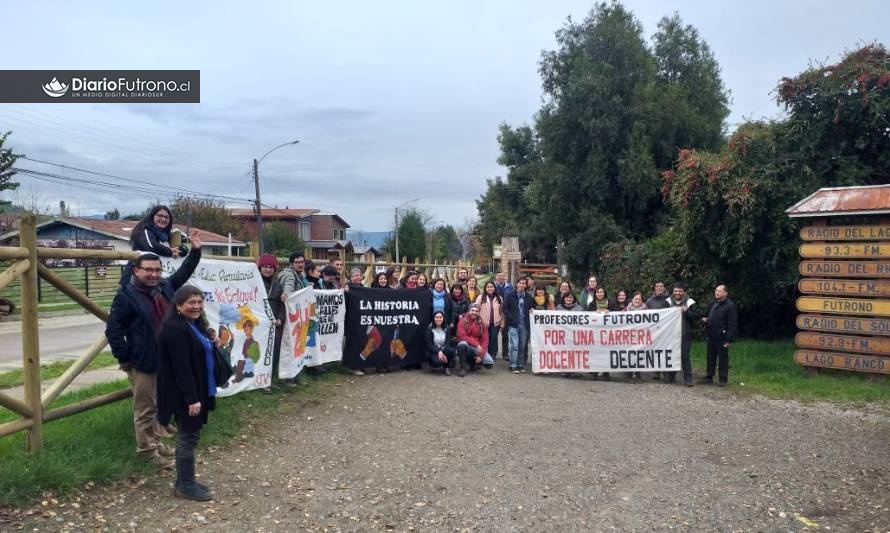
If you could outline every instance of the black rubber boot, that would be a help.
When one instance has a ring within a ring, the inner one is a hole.
[[[176,458],[176,465],[177,477],[174,489],[174,496],[197,501],[211,501],[212,497],[205,486],[200,486],[195,480],[195,464],[194,457],[188,458]]]

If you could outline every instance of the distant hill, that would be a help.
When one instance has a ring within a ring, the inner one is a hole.
[[[357,230],[347,230],[345,237],[352,242],[353,246],[372,246],[378,250],[380,250],[385,240],[391,235],[391,231],[375,231],[373,232]]]

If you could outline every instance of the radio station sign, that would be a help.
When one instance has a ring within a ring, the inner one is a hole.
[[[886,354],[890,355],[890,339],[883,338],[861,337],[843,335],[825,334],[813,332],[799,332],[795,337],[795,343],[802,348],[812,348],[858,352],[876,354]]]
[[[800,257],[807,258],[886,258],[890,257],[890,244],[872,244],[852,243],[850,244],[804,244],[799,247]]]
[[[797,310],[804,312],[816,312],[836,314],[875,316],[890,316],[890,301],[886,300],[878,300],[834,298],[810,297],[806,296],[798,298],[797,303]]]
[[[799,281],[798,287],[801,292],[807,294],[817,294],[861,296],[885,296],[890,295],[890,281],[864,280],[843,280],[821,279],[804,279]]]
[[[799,273],[804,276],[849,277],[890,277],[890,261],[830,261],[806,260],[799,263]]]
[[[890,358],[860,355],[856,355],[804,350],[797,350],[794,356],[796,362],[802,365],[877,373],[890,373]]]
[[[799,329],[806,330],[813,330],[846,333],[857,333],[873,335],[890,336],[890,319],[853,318],[804,314],[798,316],[796,320],[796,324]]]
[[[800,236],[803,241],[847,241],[870,240],[890,240],[890,226],[884,225],[874,225],[870,226],[809,226],[803,227],[800,231]]]

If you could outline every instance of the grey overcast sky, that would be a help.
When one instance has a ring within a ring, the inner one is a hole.
[[[459,225],[475,214],[475,200],[485,190],[485,179],[505,173],[498,165],[497,126],[503,121],[517,125],[529,122],[541,103],[541,85],[537,70],[541,51],[555,48],[554,33],[570,16],[581,21],[594,5],[591,1],[474,0],[437,3],[410,1],[307,2],[292,0],[239,2],[227,1],[82,2],[9,0],[3,3],[5,52],[0,69],[201,69],[201,104],[0,104],[0,130],[13,130],[9,145],[28,156],[159,184],[248,199],[253,197],[250,163],[275,145],[298,138],[302,144],[272,153],[260,166],[263,203],[280,207],[311,207],[338,213],[357,230],[389,230],[395,205],[414,198],[437,221]],[[890,45],[890,1],[752,0],[743,2],[626,0],[649,38],[661,17],[676,12],[709,43],[721,66],[724,85],[733,93],[728,130],[744,119],[780,116],[771,92],[781,77],[799,74],[812,61],[836,61],[845,50],[873,40]],[[21,200],[54,206],[65,199],[74,214],[89,215],[118,207],[123,214],[143,209],[151,200],[114,190],[103,192],[37,182],[20,174]],[[19,166],[56,172],[60,170],[25,161]]]

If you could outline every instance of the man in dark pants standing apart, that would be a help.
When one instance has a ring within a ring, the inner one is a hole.
[[[171,306],[173,293],[187,282],[197,266],[201,256],[201,243],[195,231],[191,236],[191,249],[181,266],[168,279],[161,279],[161,262],[158,255],[151,253],[142,254],[135,260],[132,275],[127,284],[120,288],[113,301],[107,322],[105,333],[114,356],[119,362],[121,370],[127,373],[133,395],[134,421],[137,453],[148,455],[154,463],[163,468],[172,468],[175,451],[163,445],[160,441],[164,431],[157,420],[156,395],[156,373],[158,362],[156,335],[158,327]]]
[[[678,282],[673,285],[671,297],[667,300],[671,307],[676,307],[680,308],[682,315],[681,354],[681,364],[684,380],[684,384],[688,387],[692,387],[692,372],[690,356],[694,324],[695,321],[702,316],[698,306],[695,301],[686,294],[686,287],[682,282]],[[665,372],[664,374],[666,383],[671,383],[675,382],[676,376],[676,372]]]
[[[728,349],[735,340],[737,333],[737,308],[733,301],[728,297],[728,291],[725,285],[718,285],[715,289],[715,299],[708,308],[708,316],[702,319],[707,324],[707,373],[705,377],[699,380],[699,384],[712,384],[716,362],[718,368],[719,386],[726,386],[728,382],[729,356]]]

